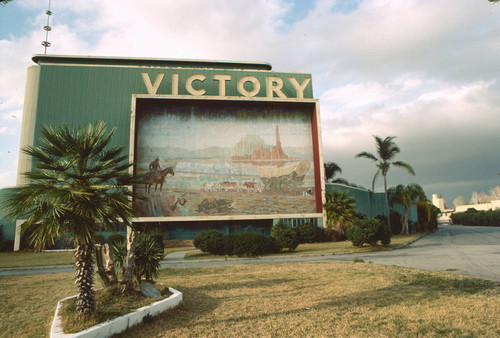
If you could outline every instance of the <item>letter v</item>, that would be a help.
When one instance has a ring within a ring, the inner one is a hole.
[[[151,85],[151,81],[148,73],[144,72],[142,72],[142,77],[145,85],[147,89],[148,94],[153,95],[155,95],[162,81],[165,74],[166,73],[159,73],[156,78],[153,85],[152,83]]]

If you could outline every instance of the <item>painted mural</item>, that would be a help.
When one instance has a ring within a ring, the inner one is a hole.
[[[259,215],[316,213],[316,205],[311,117],[312,105],[265,102],[199,101],[140,99],[136,105],[135,166],[136,173],[146,178],[146,186],[136,187],[136,191],[149,197],[147,201],[135,201],[140,217],[165,217],[239,215]]]

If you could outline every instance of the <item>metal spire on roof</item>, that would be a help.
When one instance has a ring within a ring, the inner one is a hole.
[[[50,30],[51,32],[51,28],[49,25],[50,17],[52,14],[52,12],[50,10],[50,1],[52,0],[49,0],[49,4],[48,9],[45,13],[47,14],[47,24],[42,28],[45,30],[46,34],[45,40],[41,42],[42,46],[44,46],[45,50],[44,49],[44,54],[46,54],[47,48],[51,46],[50,42],[48,40],[48,34]]]

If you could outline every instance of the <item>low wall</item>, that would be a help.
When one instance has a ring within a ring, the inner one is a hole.
[[[341,184],[331,183],[326,183],[326,190],[328,192],[333,190],[342,191],[348,191],[348,194],[356,199],[357,212],[368,217],[375,217],[381,215],[386,216],[386,211],[385,192],[377,192],[373,193],[370,191],[365,189],[353,187]],[[409,220],[413,222],[418,222],[418,215],[416,206],[409,207]],[[401,214],[404,212],[404,207],[400,205],[395,205],[389,209]]]

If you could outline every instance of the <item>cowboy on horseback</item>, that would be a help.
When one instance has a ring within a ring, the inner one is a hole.
[[[156,159],[149,164],[149,168],[151,173],[151,177],[153,178],[157,176],[161,171],[161,167],[159,161],[159,157],[156,158]]]
[[[159,184],[160,186],[160,192],[161,192],[166,176],[169,174],[173,176],[175,175],[173,167],[168,167],[162,170],[159,161],[158,157],[149,164],[149,171],[145,177],[148,182],[145,187],[145,190],[150,194],[150,189],[153,184],[155,185],[155,193]]]

